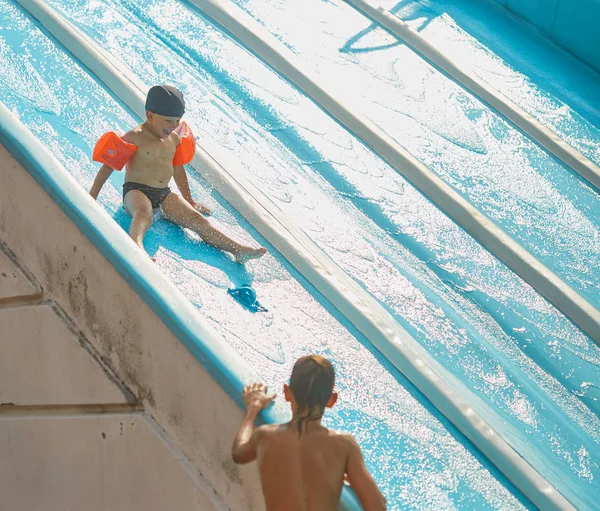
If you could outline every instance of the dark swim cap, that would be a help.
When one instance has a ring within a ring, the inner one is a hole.
[[[146,110],[162,116],[176,118],[181,118],[185,111],[185,104],[183,94],[176,87],[165,85],[159,85],[151,88],[148,92],[145,107]]]

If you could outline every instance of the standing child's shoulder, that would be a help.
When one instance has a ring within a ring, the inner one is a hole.
[[[329,437],[334,441],[340,446],[348,452],[356,449],[360,449],[358,444],[353,435],[349,433],[338,431],[332,430],[328,430]]]
[[[260,426],[255,429],[252,435],[253,440],[257,445],[262,443],[267,442],[275,436],[280,429],[280,425],[276,424],[266,424]]]
[[[258,435],[265,436],[271,435],[275,433],[279,432],[283,429],[281,424],[265,424],[260,426],[255,429],[255,433],[258,433]]]

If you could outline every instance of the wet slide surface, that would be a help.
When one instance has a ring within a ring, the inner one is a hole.
[[[501,265],[347,133],[228,38],[183,5],[171,2],[170,16],[164,16],[165,2],[150,2],[141,10],[132,1],[107,5],[91,2],[69,13],[69,2],[63,3],[64,13],[136,72],[149,85],[159,82],[177,83],[188,96],[189,120],[201,135],[215,141],[246,168],[249,177],[347,272],[382,301],[414,336],[502,415],[515,445],[527,450],[526,439],[542,440],[544,455],[576,476],[574,480],[594,489],[595,460],[590,454],[597,446],[597,347],[548,304]],[[320,305],[311,310],[313,289],[300,287],[280,260],[252,263],[248,276],[225,257],[189,240],[192,236],[161,222],[150,232],[147,247],[159,257],[159,265],[263,376],[280,382],[286,379],[295,356],[320,348],[336,354],[336,367],[353,381],[345,390],[353,394],[356,415],[336,416],[336,428],[354,423],[356,432],[374,421],[362,423],[364,413],[398,401],[398,376],[389,366],[383,375],[375,355],[370,367],[347,346],[360,346],[361,338],[347,333]],[[387,462],[372,467],[392,502],[424,509],[428,495],[405,497],[407,470],[394,436],[408,427],[414,413],[409,406],[373,415],[389,433],[361,439],[375,465],[382,455]],[[135,120],[115,114],[98,98],[104,118],[91,121],[88,104],[77,114],[80,134],[80,165],[68,166],[84,186],[91,184],[96,166],[88,161],[89,148],[104,130],[130,127]],[[271,310],[265,317],[242,315],[224,292],[230,281],[236,284],[253,278],[261,302]],[[195,191],[217,210],[216,215],[235,236],[242,236],[233,211],[219,208],[220,201],[195,180]],[[113,174],[113,189],[103,191],[102,201],[124,227],[128,222],[120,206],[118,190],[122,175]],[[457,489],[445,493],[434,486],[435,493],[444,496],[447,507],[468,497]],[[378,390],[364,397],[360,387]],[[53,83],[51,71],[39,80]],[[338,341],[347,349],[338,352]]]
[[[327,2],[312,0],[300,3],[281,0],[235,0],[238,4],[287,45],[326,81],[337,85],[336,90],[353,94],[357,107],[400,144],[443,179],[594,305],[600,309],[600,274],[592,270],[600,264],[600,195],[566,166],[540,148],[505,120],[382,29],[374,29],[367,19],[343,1]],[[581,144],[597,149],[600,138],[600,131],[580,117],[576,119],[567,115],[568,131],[572,140],[583,136]],[[535,115],[537,101],[528,100],[528,109]],[[550,116],[545,108],[541,113],[547,121]]]
[[[147,237],[147,248],[164,272],[272,387],[278,389],[289,376],[292,364],[300,356],[307,353],[320,353],[332,359],[336,367],[340,402],[327,418],[327,426],[348,430],[356,435],[365,453],[369,467],[391,503],[390,509],[523,509],[529,506],[513,494],[514,490],[428,403],[415,389],[356,332],[344,322],[328,304],[274,252],[263,260],[244,267],[233,264],[230,258],[205,246],[193,235],[158,218]],[[89,188],[98,166],[90,160],[91,149],[99,134],[107,130],[124,131],[138,122],[130,114],[10,0],[0,0],[0,93],[3,101],[59,159],[84,188]],[[253,243],[265,242],[243,220],[190,169],[191,186],[194,194],[213,208],[215,221],[229,234]],[[251,282],[269,313],[254,315],[241,309],[226,293],[227,287]],[[115,172],[103,190],[100,202],[125,229],[129,222],[121,207],[120,189],[124,174]],[[212,99],[226,111],[232,105],[226,98]],[[249,126],[247,133],[258,137]],[[195,123],[202,119],[191,115]]]
[[[540,37],[539,31],[513,17],[498,4],[473,0],[431,1],[415,0],[380,0],[379,4],[418,31],[425,39],[443,50],[445,54],[510,99],[595,163],[600,165],[600,82],[598,73],[544,37]]]

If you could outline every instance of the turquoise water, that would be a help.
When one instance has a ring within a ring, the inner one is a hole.
[[[399,143],[448,183],[598,308],[600,308],[600,272],[594,270],[600,265],[600,195],[566,166],[540,148],[510,124],[382,29],[373,29],[372,24],[350,6],[342,2],[267,0],[235,0],[237,4],[250,13],[267,29],[281,39],[325,81],[354,96],[354,104]],[[550,126],[558,124],[564,112],[565,131],[588,153],[598,156],[600,131],[580,117],[574,119],[564,109],[554,109],[552,116],[546,112],[555,108],[556,102],[539,110]],[[400,2],[400,13],[422,5],[421,11],[435,2]],[[539,94],[536,101],[521,101],[535,116],[541,98]],[[415,25],[425,24],[429,19],[426,14],[414,13]],[[436,41],[443,50],[451,37],[443,32]],[[422,32],[436,31],[431,21]],[[569,69],[579,70],[577,61]],[[428,10],[444,10],[442,5]],[[394,2],[386,1],[386,6],[391,7]]]
[[[538,469],[557,484],[562,480],[589,503],[597,496],[598,392],[598,347],[340,127],[221,32],[176,2],[166,2],[170,15],[164,16],[165,2],[146,2],[143,10],[134,3],[60,2],[66,15],[128,65],[149,85],[164,81],[175,83],[187,93],[189,118],[199,134],[217,143],[233,160],[241,162],[251,179],[347,272],[389,308],[398,320],[432,353],[499,414],[495,425],[522,454],[536,456]],[[358,436],[375,476],[397,509],[505,509],[521,505],[489,473],[423,399],[297,275],[278,256],[251,265],[248,273],[217,252],[208,250],[184,232],[160,221],[148,236],[148,247],[162,269],[271,385],[281,385],[297,355],[316,350],[335,359],[344,406],[330,419],[333,426],[348,428]],[[89,189],[96,166],[89,161],[90,147],[104,130],[129,128],[135,121],[58,49],[51,50],[55,58],[41,62],[40,53],[53,46],[24,21],[2,31],[3,81],[2,98],[59,157],[82,185]],[[228,285],[251,280],[270,313],[264,316],[241,313],[223,291]],[[233,236],[244,237],[239,217],[193,173],[193,191],[216,209],[216,218]],[[117,191],[123,176],[115,173],[100,200],[122,225],[127,226]],[[15,4],[3,1],[4,21],[9,20]],[[539,444],[531,453],[531,442]]]
[[[390,509],[521,509],[530,507],[503,477],[496,472],[412,386],[355,331],[274,251],[261,262],[241,267],[222,254],[203,245],[192,235],[159,219],[147,236],[147,249],[157,257],[157,264],[176,284],[220,333],[238,350],[272,388],[278,389],[288,377],[293,361],[310,351],[328,356],[335,363],[340,402],[327,418],[328,426],[349,430],[356,435],[365,453],[368,465],[391,502]],[[3,101],[57,157],[85,188],[89,188],[98,166],[90,160],[91,149],[99,133],[108,129],[125,130],[138,121],[51,39],[10,0],[0,0],[0,95]],[[194,194],[213,208],[216,221],[228,234],[252,243],[266,243],[255,231],[190,169],[190,182]],[[228,286],[251,281],[270,313],[253,315],[240,308],[225,294]],[[129,221],[121,208],[119,191],[124,175],[115,172],[101,193],[101,203],[125,229]],[[285,415],[285,407],[279,402],[279,411]]]
[[[379,4],[388,9],[415,29],[428,41],[443,48],[444,53],[517,104],[595,163],[600,165],[600,82],[598,73],[540,35],[538,30],[515,19],[499,6],[492,3],[473,0],[431,1],[423,0],[382,0]]]

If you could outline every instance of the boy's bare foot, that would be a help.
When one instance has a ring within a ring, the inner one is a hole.
[[[136,241],[136,243],[140,248],[152,261],[152,262],[156,263],[156,258],[149,255],[146,251],[143,245],[143,243],[137,243]]]
[[[256,259],[262,257],[268,251],[264,248],[260,248],[242,247],[238,253],[234,254],[235,262],[241,264],[243,264],[252,259]]]

